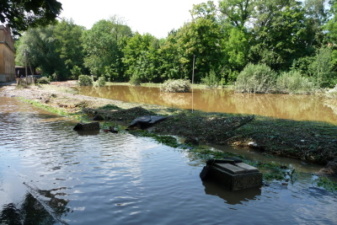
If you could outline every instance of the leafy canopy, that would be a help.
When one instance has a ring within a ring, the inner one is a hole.
[[[28,30],[28,27],[35,27],[39,25],[47,25],[54,21],[61,12],[62,8],[62,4],[55,0],[32,0],[28,1],[20,0],[0,0],[0,21],[10,27],[11,27],[14,34],[18,34],[22,31]]]

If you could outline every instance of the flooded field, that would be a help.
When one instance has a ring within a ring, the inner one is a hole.
[[[318,187],[314,181],[317,177],[312,174],[318,171],[319,167],[303,164],[297,161],[282,159],[283,163],[295,169],[297,175],[292,182],[285,184],[274,182],[261,188],[238,192],[229,192],[212,183],[203,183],[198,176],[204,163],[194,159],[186,150],[172,148],[156,143],[153,139],[136,137],[126,133],[113,134],[101,132],[94,135],[81,135],[72,130],[75,122],[37,109],[19,102],[12,98],[0,98],[0,224],[78,224],[82,225],[105,224],[254,224],[337,224],[336,210],[337,204],[337,195]],[[259,155],[259,160],[282,160],[275,158],[269,159]],[[253,158],[257,157],[253,153],[246,156]],[[236,149],[224,149],[224,151],[236,151]]]
[[[166,93],[160,92],[160,88],[135,86],[119,86],[96,87],[83,87],[77,88],[80,94],[103,98],[114,99],[124,101],[160,105],[179,108],[201,110],[207,112],[216,112],[246,114],[252,114],[271,117],[284,119],[299,120],[320,121],[337,124],[337,100],[319,96],[305,95],[260,94],[242,94],[227,90],[221,89],[210,90],[200,89],[196,89],[191,93]]]

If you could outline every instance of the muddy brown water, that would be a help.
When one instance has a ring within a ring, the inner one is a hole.
[[[261,224],[337,224],[336,210],[337,204],[337,195],[317,186],[316,181],[317,177],[313,175],[320,168],[291,160],[256,156],[254,152],[247,152],[249,158],[260,157],[259,160],[280,160],[297,171],[296,176],[287,184],[272,181],[269,186],[238,192],[230,192],[212,183],[203,183],[198,176],[204,163],[194,159],[193,155],[182,149],[176,149],[159,144],[149,138],[140,138],[127,133],[114,134],[101,132],[94,134],[81,135],[71,129],[76,123],[64,117],[60,117],[17,101],[13,98],[0,98],[0,224],[78,224],[82,225],[103,224]],[[226,151],[237,151],[234,149],[222,149]]]
[[[333,124],[337,124],[337,99],[332,99],[319,96],[303,95],[267,94],[241,94],[226,90],[221,89],[211,90],[194,89],[192,93],[161,93],[159,88],[149,87],[117,86],[97,87],[82,87],[78,88],[79,93],[85,95],[103,98],[114,99],[129,102],[133,102],[160,105],[179,108],[201,110],[207,112],[217,112],[241,114],[252,114],[277,118],[306,121],[318,121],[327,122]]]

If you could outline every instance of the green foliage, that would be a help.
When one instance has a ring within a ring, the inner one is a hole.
[[[106,81],[104,77],[99,77],[95,84],[96,86],[101,87],[105,86],[106,85]]]
[[[163,83],[161,87],[161,91],[166,92],[190,92],[191,88],[191,84],[189,80],[177,79],[179,80],[168,80]]]
[[[58,1],[54,0],[36,0],[32,1],[12,0],[0,1],[0,23],[6,23],[11,28],[15,35],[21,32],[26,30],[30,27],[42,26],[47,25],[55,21],[61,12],[62,8],[62,4]]]
[[[37,84],[50,84],[50,81],[48,77],[42,77],[38,79],[37,80]]]
[[[99,109],[106,110],[114,110],[119,109],[121,108],[115,105],[109,104],[106,105],[101,107],[99,107]]]
[[[138,85],[143,82],[162,82],[169,79],[191,79],[192,72],[196,83],[203,82],[210,86],[216,86],[218,82],[225,84],[234,82],[237,78],[239,73],[249,64],[265,64],[277,72],[295,70],[306,76],[315,78],[315,82],[321,87],[332,87],[337,81],[337,52],[336,48],[337,40],[337,0],[332,0],[328,3],[323,0],[307,0],[302,3],[296,0],[221,0],[218,6],[211,1],[195,5],[191,10],[192,21],[185,24],[177,30],[172,30],[166,38],[158,39],[150,34],[133,33],[129,27],[116,17],[99,21],[88,31],[70,21],[63,20],[51,26],[29,29],[16,43],[17,56],[16,61],[18,65],[28,64],[34,68],[40,67],[43,75],[52,76],[54,80],[78,79],[79,74],[94,74],[98,77],[104,77],[106,81],[129,81],[133,84]],[[268,92],[262,78],[255,77],[256,87],[238,90],[252,92]],[[290,81],[290,76],[284,76],[288,86],[299,81],[297,76]],[[0,3],[0,13],[3,6],[8,8],[8,3]]]
[[[34,28],[30,29],[21,37],[17,47],[16,62],[20,65],[26,65],[34,68],[38,67],[42,69],[42,74],[50,76],[55,74],[54,79],[57,80],[67,80],[76,70],[78,75],[78,71],[83,68],[83,53],[81,45],[78,42],[78,37],[82,35],[83,28],[72,23],[72,21],[67,21],[63,20],[55,25],[46,27]]]
[[[99,76],[105,75],[108,81],[117,80],[123,80],[124,71],[125,69],[123,63],[123,49],[128,39],[132,36],[132,32],[130,28],[126,25],[118,18],[114,17],[109,20],[101,20],[94,24],[90,30],[85,31],[82,37],[82,44],[84,51],[86,55],[84,59],[84,65],[89,69],[92,74],[96,74]]]
[[[216,74],[214,70],[211,70],[210,73],[209,73],[203,78],[202,79],[202,83],[206,85],[210,88],[216,88],[220,83],[220,79]]]
[[[74,79],[78,79],[78,76],[82,74],[82,71],[80,67],[76,65],[74,65],[72,69],[70,71],[72,75],[72,77],[70,78]]]
[[[92,78],[90,76],[86,75],[80,75],[78,81],[80,86],[92,86],[93,84]]]
[[[274,89],[275,87],[276,77],[276,73],[269,67],[265,64],[260,64],[256,65],[252,64],[248,64],[238,76],[237,79],[235,86],[235,90],[239,92],[258,93],[267,93]]]
[[[139,75],[137,74],[133,74],[135,75],[132,75],[129,81],[129,83],[135,86],[137,86],[141,85],[141,79]]]
[[[318,86],[323,87],[331,87],[335,84],[334,79],[336,79],[337,77],[332,71],[332,49],[328,47],[326,47],[318,50],[315,57],[313,62],[311,63],[309,67],[313,77],[314,77],[316,82]]]
[[[305,94],[314,92],[316,89],[315,82],[313,82],[310,78],[302,76],[300,72],[298,71],[291,71],[289,72],[284,72],[278,77],[276,82],[277,90],[283,93]]]
[[[126,45],[123,50],[124,55],[123,59],[123,63],[124,63],[127,69],[125,74],[130,77],[132,84],[134,80],[135,81],[139,80],[143,82],[147,82],[158,81],[159,75],[157,69],[159,65],[158,57],[158,53],[159,45],[158,40],[153,36],[149,34],[143,35],[136,33],[133,37],[129,39]]]
[[[333,192],[337,191],[337,182],[335,182],[326,177],[319,177],[319,179],[317,181],[317,185],[320,187],[322,187],[329,191]]]

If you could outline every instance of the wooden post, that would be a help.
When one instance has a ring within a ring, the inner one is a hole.
[[[192,114],[194,111],[194,93],[193,89],[194,79],[194,75],[195,61],[195,55],[193,55],[193,63],[192,78]]]
[[[28,79],[27,64],[27,50],[24,51],[25,59],[25,69],[26,81],[26,85],[28,85]]]

